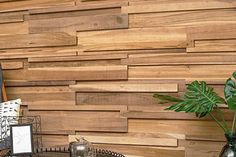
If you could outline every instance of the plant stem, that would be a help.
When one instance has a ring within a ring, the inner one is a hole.
[[[211,117],[212,118],[216,121],[216,122],[224,131],[224,132],[228,134],[229,133],[228,129],[227,129],[222,125],[220,121],[218,121],[214,115],[211,114],[213,113],[209,113],[209,114]]]
[[[219,106],[216,105],[217,111],[220,115],[223,122],[223,126],[224,125],[226,130],[229,132],[230,132],[230,131],[225,120],[224,115],[222,111],[223,110],[220,110]]]
[[[231,134],[233,135],[235,131],[235,125],[236,117],[236,113],[235,111],[234,116],[232,127]]]

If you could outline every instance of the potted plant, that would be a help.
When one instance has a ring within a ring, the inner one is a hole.
[[[224,98],[220,97],[214,90],[212,87],[207,86],[206,82],[202,81],[194,81],[188,85],[187,84],[187,89],[183,97],[184,98],[179,98],[167,95],[162,95],[157,93],[153,95],[160,103],[170,103],[170,102],[174,103],[174,104],[165,109],[167,110],[172,110],[178,112],[195,113],[197,117],[201,118],[208,115],[217,123],[219,127],[223,129],[225,136],[227,140],[227,144],[223,148],[220,154],[220,157],[236,157],[236,142],[235,144],[236,136],[236,124],[235,126],[236,117],[236,71],[232,74],[232,78],[230,78],[226,81],[224,89]],[[234,116],[232,125],[229,129],[227,122],[225,120],[223,112],[219,106],[223,104],[228,105],[228,108],[234,112]],[[220,116],[221,120],[215,116],[212,112],[214,109]]]

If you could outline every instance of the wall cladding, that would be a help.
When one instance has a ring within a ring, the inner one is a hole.
[[[4,71],[8,96],[11,100],[20,97],[24,102],[26,115],[42,115],[43,142],[45,146],[56,146],[66,144],[76,137],[83,136],[101,148],[106,148],[122,152],[128,156],[143,157],[190,157],[197,156],[212,157],[217,156],[224,143],[223,133],[209,117],[200,120],[191,115],[164,111],[165,106],[158,105],[151,95],[155,92],[167,93],[177,96],[182,96],[185,90],[185,85],[194,80],[205,80],[214,87],[221,96],[225,81],[236,68],[236,4],[235,0],[197,0],[68,0],[0,0],[0,58]],[[225,109],[226,120],[231,121],[232,113]]]

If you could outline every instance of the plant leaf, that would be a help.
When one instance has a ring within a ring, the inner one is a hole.
[[[227,102],[229,109],[236,110],[236,97],[235,99],[236,95],[236,83],[230,78],[226,81],[224,90],[225,98]],[[235,74],[234,72],[233,76]]]
[[[177,102],[177,103],[167,108],[166,110],[173,110],[177,112],[196,113],[196,116],[201,118],[205,116],[212,111],[214,106],[218,106],[217,105],[222,103],[223,99],[223,98],[220,97],[214,92],[212,87],[208,87],[206,83],[207,82],[201,81],[202,82],[194,81],[192,83],[187,86],[187,90],[184,96],[184,99],[176,99],[179,101],[175,101],[166,96],[155,96],[155,98],[162,100],[164,99],[165,101],[169,100],[169,102]]]
[[[172,96],[166,95],[164,95],[158,94],[157,93],[152,96],[155,98],[161,103],[176,102],[180,102],[183,100]]]

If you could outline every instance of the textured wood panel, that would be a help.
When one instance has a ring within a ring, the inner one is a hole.
[[[218,53],[216,54],[212,53],[204,54],[183,54],[180,53],[176,54],[151,54],[129,55],[129,58],[127,59],[123,59],[122,62],[123,64],[134,65],[192,65],[211,64],[215,65],[220,64],[234,64],[235,60],[236,62],[236,56],[235,58],[236,53],[232,53],[222,54]],[[175,58],[175,60],[172,59]]]
[[[85,16],[72,17],[58,18],[51,19],[31,20],[29,22],[29,29],[30,33],[52,32],[74,32],[78,31],[97,30],[111,29],[124,28],[128,28],[128,15],[126,14],[115,14],[113,15],[105,15]]]
[[[148,2],[142,1],[138,3],[140,4],[135,5],[135,3],[129,5],[131,6],[124,6],[122,9],[123,12],[132,13],[139,13],[158,12],[177,11],[197,10],[208,9],[213,9],[230,8],[234,8],[236,5],[235,1],[231,0],[227,1],[220,1],[214,0],[206,1],[200,0],[202,1],[194,1],[194,0],[178,2],[179,1],[175,1],[171,0],[173,1],[163,1],[160,3],[155,2],[157,1],[146,1]]]
[[[135,49],[144,49],[167,48],[181,48],[186,47],[186,35],[185,31],[181,28],[167,28],[163,27],[165,28],[148,28],[136,29],[122,30],[106,31],[84,32],[78,33],[78,44],[84,47],[85,51],[108,50],[112,50]]]
[[[78,83],[80,84],[70,86],[71,88],[77,91],[88,92],[88,91],[93,92],[133,92],[177,92],[178,90],[178,85],[176,84],[165,84],[143,83],[136,83],[138,84],[132,83],[101,83],[87,84],[83,83],[85,84]]]
[[[222,23],[222,24],[226,23],[231,24],[229,23],[235,24],[236,19],[235,10],[233,9],[228,9],[226,10],[211,10],[193,11],[173,12],[156,13],[140,14],[131,14],[130,16],[129,23],[131,28],[144,27],[151,27],[172,26],[194,26],[199,25],[201,26],[209,24],[217,24]]]
[[[82,135],[76,135],[72,136],[73,135],[69,136],[69,141],[75,141],[77,137],[78,138],[83,137],[94,143],[112,144],[118,144],[135,145],[144,145],[149,146],[147,145],[156,146],[177,146],[177,141],[176,139],[160,138],[152,138],[148,137],[140,138],[136,137],[114,136],[107,136],[109,137],[104,136],[100,136]]]
[[[219,39],[220,40],[196,40],[194,43],[194,47],[191,47],[187,48],[187,52],[227,52],[227,51],[231,52],[235,52],[236,50],[236,40],[234,39],[228,39],[223,40]]]
[[[225,81],[231,74],[236,68],[236,66],[232,65],[192,65],[188,66],[138,66],[130,67],[129,70],[129,78],[135,79],[139,79],[143,78],[148,79],[186,79],[186,81],[203,80],[212,82],[217,81],[225,82]],[[206,74],[207,71],[207,76]]]
[[[36,34],[12,35],[0,36],[0,49],[18,48],[37,47],[59,46],[68,46],[75,45],[76,43],[76,37],[71,36],[65,33],[51,33],[47,34]],[[15,42],[10,42],[13,41]]]
[[[19,23],[7,23],[1,24],[0,35],[10,35],[23,34],[27,34],[29,32],[28,27],[28,23],[26,22],[21,22]]]
[[[31,111],[26,115],[38,114],[36,115],[41,115],[42,127],[42,131],[46,133],[56,134],[61,133],[65,134],[75,130],[80,131],[92,131],[111,132],[126,132],[127,130],[127,119],[125,118],[120,117],[120,113],[118,112],[95,112],[83,111],[79,112],[69,111],[49,111],[45,112],[39,111]]]
[[[224,96],[224,84],[226,80],[236,69],[236,33],[235,10],[236,4],[234,0],[144,0],[0,0],[0,61],[2,65],[8,99],[22,98],[24,115],[42,115],[42,134],[44,146],[50,146],[69,145],[68,137],[83,136],[96,144],[97,148],[103,148],[119,152],[129,157],[193,157],[197,156],[210,157],[218,156],[225,141],[223,132],[210,117],[198,119],[194,114],[177,113],[164,110],[169,104],[160,104],[153,97],[153,93],[158,92],[179,97],[184,95],[186,85],[195,80],[203,80],[210,84],[220,96]],[[227,110],[227,106],[221,105],[227,124],[230,125],[233,115],[231,111]],[[215,116],[220,119],[219,115],[214,112]]]
[[[23,58],[40,57],[49,57],[66,56],[76,56],[77,54],[77,50],[76,52],[75,48],[65,47],[56,47],[54,48],[38,48],[20,49],[10,49],[0,50],[0,59],[16,59]]]
[[[45,80],[126,80],[127,78],[127,66],[90,66],[88,67],[72,67],[69,69],[65,67],[45,68],[32,68],[27,71],[27,76],[28,80],[36,80],[40,81]]]
[[[45,7],[51,6],[66,5],[74,5],[74,4],[73,0],[40,0],[42,1],[34,0],[16,0],[8,3],[6,2],[1,3],[0,10],[1,11],[12,11],[25,10],[34,8]]]

